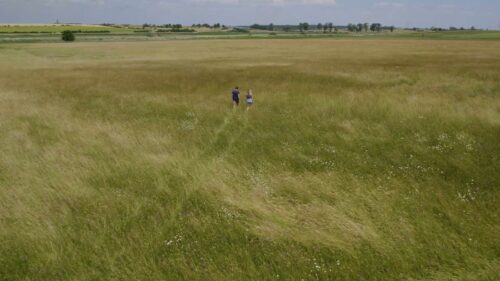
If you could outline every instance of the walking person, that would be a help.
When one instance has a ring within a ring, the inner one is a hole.
[[[249,111],[252,106],[254,102],[254,97],[251,89],[247,91],[246,98],[246,106],[247,104],[246,110]]]
[[[239,88],[237,85],[232,91],[232,98],[233,104],[233,108],[235,108],[240,105],[239,104],[240,98],[239,100],[240,93]]]

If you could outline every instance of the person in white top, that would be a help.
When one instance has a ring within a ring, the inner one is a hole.
[[[246,103],[247,107],[246,109],[248,112],[252,106],[254,102],[254,97],[251,89],[247,91],[246,98]]]

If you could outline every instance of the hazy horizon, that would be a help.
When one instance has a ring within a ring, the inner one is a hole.
[[[500,1],[489,0],[467,1],[463,0],[423,1],[411,1],[407,0],[393,1],[363,0],[352,1],[342,0],[184,0],[177,1],[169,0],[127,0],[123,1],[113,0],[0,0],[0,23],[52,23],[56,22],[92,24],[107,23],[137,24],[148,23],[156,24],[177,23],[188,25],[195,23],[220,23],[232,26],[271,23],[278,24],[295,24],[299,22],[332,22],[337,25],[362,22],[379,22],[385,25],[392,25],[400,27],[469,27],[473,26],[486,29],[500,29]]]

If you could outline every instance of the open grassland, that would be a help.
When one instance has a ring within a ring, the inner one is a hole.
[[[16,27],[4,28],[0,25],[0,43],[47,43],[62,42],[60,32],[68,29],[77,32],[76,37],[76,41],[83,42],[92,42],[101,41],[110,42],[153,41],[207,39],[315,39],[321,38],[370,40],[375,39],[380,40],[384,39],[393,40],[397,39],[416,40],[477,40],[500,41],[500,31],[447,31],[437,32],[427,31],[421,32],[400,30],[395,32],[347,32],[343,31],[331,33],[326,33],[314,31],[305,33],[297,32],[292,32],[253,30],[246,32],[239,32],[231,30],[214,30],[203,28],[197,28],[192,32],[173,32],[169,29],[159,28],[160,29],[150,28],[146,29],[121,27],[87,26],[88,29],[79,25],[70,27],[58,26],[22,26],[24,31],[19,31]],[[27,31],[31,28],[39,31]],[[8,33],[4,30],[11,30]]]
[[[208,40],[163,42],[0,45],[0,280],[500,280],[500,42],[476,41],[353,40]],[[255,90],[256,104],[252,111],[231,110],[229,90],[235,85]]]

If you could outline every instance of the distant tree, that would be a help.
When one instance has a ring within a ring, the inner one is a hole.
[[[303,29],[306,31],[310,30],[309,29],[309,25],[310,27],[309,23],[305,22],[303,24]]]
[[[253,29],[264,30],[269,30],[270,27],[266,25],[254,24],[249,27]],[[273,27],[274,29],[274,26]]]
[[[356,25],[351,23],[349,23],[347,27],[348,31],[353,32],[355,32],[357,29]]]
[[[250,31],[247,29],[234,27],[232,31],[234,32],[249,33],[250,35]]]
[[[62,32],[62,40],[68,42],[76,41],[75,40],[75,36],[73,32],[69,30],[67,30]]]
[[[171,24],[167,25],[164,27],[169,27],[173,30],[171,31],[178,31],[182,29],[183,28],[182,24]]]
[[[274,24],[272,23],[270,23],[268,27],[269,32],[270,31],[274,31]]]
[[[299,23],[299,30],[302,32],[307,31],[309,28],[309,24],[305,22],[303,23]]]
[[[221,26],[221,24],[219,23],[217,23],[213,25],[213,27],[214,29],[222,27]]]
[[[318,23],[316,27],[318,31],[319,29],[321,31],[323,28],[323,24],[322,23]]]
[[[469,29],[471,30],[475,30],[477,29],[473,26]]]
[[[364,25],[362,23],[358,23],[357,26],[356,30],[357,32],[361,32],[363,29]]]
[[[390,28],[389,26],[390,32],[394,32],[395,27],[394,26],[390,26]]]
[[[303,27],[303,23],[299,23],[298,28],[299,26],[299,31],[302,32],[304,31]]]
[[[367,32],[368,32],[369,27],[369,23],[364,23],[363,26],[364,31]]]
[[[382,28],[382,25],[379,23],[372,23],[370,26],[370,30],[373,32],[380,32]]]
[[[328,29],[330,33],[333,31],[334,27],[332,22],[329,22],[328,25]]]
[[[323,26],[323,31],[325,34],[328,30],[328,23],[324,23]]]
[[[291,27],[287,25],[283,27],[283,31],[286,32],[287,32],[291,31]]]

